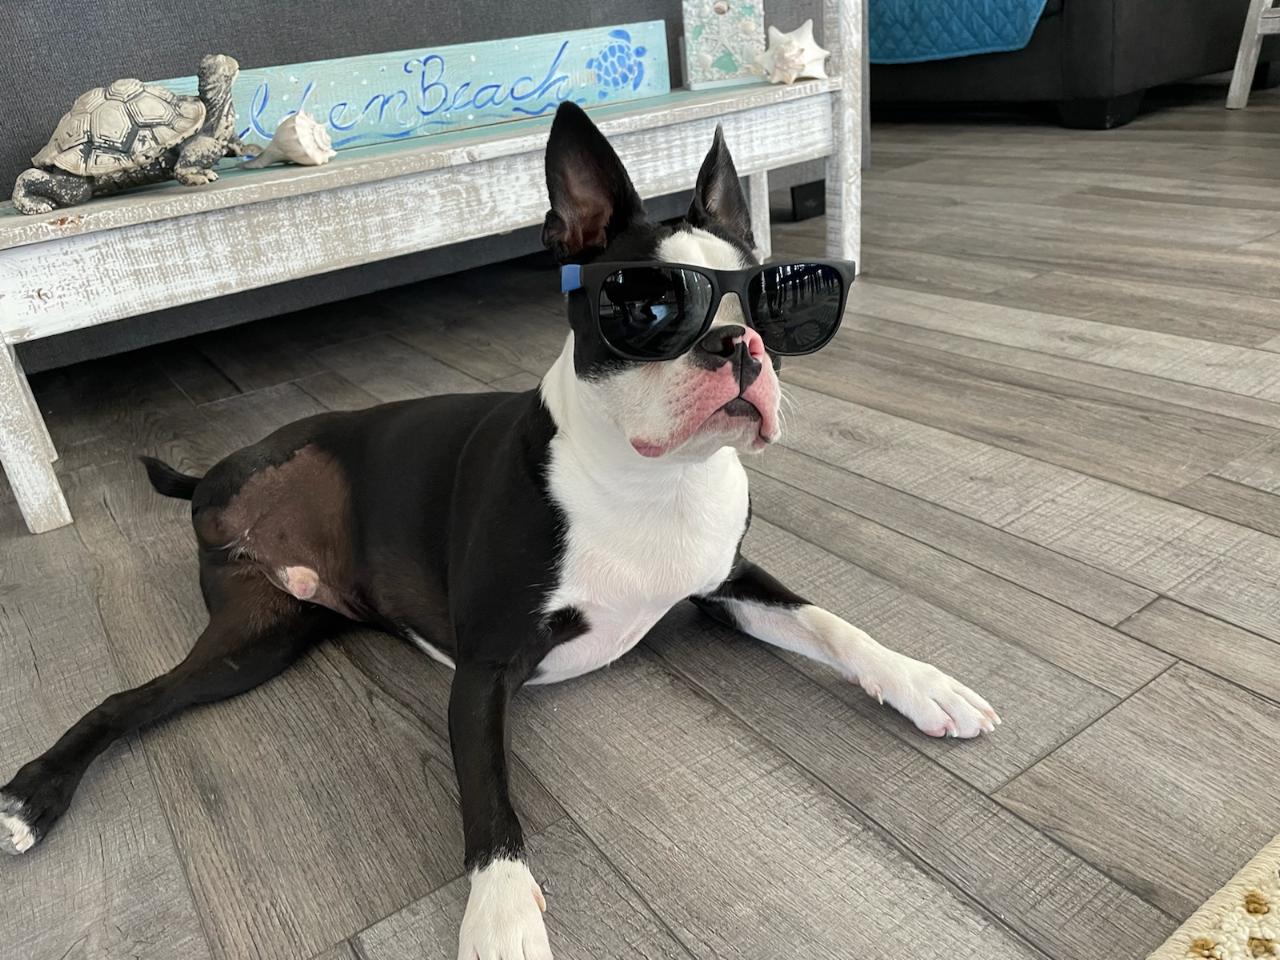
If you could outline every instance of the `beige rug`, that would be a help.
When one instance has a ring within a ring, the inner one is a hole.
[[[1241,869],[1233,879],[1213,896],[1166,941],[1147,960],[1280,960],[1280,835]]]

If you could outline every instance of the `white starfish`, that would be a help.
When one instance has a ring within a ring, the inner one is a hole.
[[[813,22],[810,18],[794,31],[784,33],[775,26],[770,26],[768,32],[768,48],[757,59],[757,63],[771,82],[790,84],[801,78],[826,79],[825,62],[830,52],[818,46],[813,36]]]

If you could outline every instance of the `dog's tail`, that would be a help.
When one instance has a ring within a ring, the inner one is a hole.
[[[145,468],[149,479],[154,489],[162,495],[180,499],[191,500],[197,486],[203,478],[182,473],[160,460],[146,456],[139,457]]]

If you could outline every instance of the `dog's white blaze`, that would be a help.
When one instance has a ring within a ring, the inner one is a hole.
[[[750,265],[750,261],[745,258],[741,250],[718,236],[699,228],[678,229],[658,244],[656,259],[669,262],[705,266],[713,269],[736,270]]]
[[[535,682],[549,683],[574,677],[610,663],[632,648],[674,604],[691,595],[710,592],[729,575],[746,522],[748,504],[747,477],[735,450],[726,446],[704,458],[692,460],[641,460],[575,376],[571,339],[543,382],[543,397],[559,429],[549,446],[548,488],[552,497],[566,515],[565,546],[557,587],[543,606],[546,613],[566,607],[578,608],[588,622],[588,633],[554,648],[542,661]]]
[[[11,848],[13,852],[20,854],[26,852],[35,845],[35,836],[29,825],[16,815],[10,814],[0,814],[0,837],[4,837],[4,845]]]
[[[569,606],[583,612],[589,632],[557,647],[544,658],[534,682],[547,683],[572,678],[610,663],[631,649],[672,606],[687,596],[711,592],[729,576],[747,517],[747,478],[734,450],[725,447],[703,462],[659,469],[639,469],[633,463],[609,473],[584,470],[569,440],[561,434],[552,440],[549,488],[568,520],[559,584],[545,606],[547,612]]]
[[[459,936],[459,960],[472,960],[476,957],[518,960],[551,960],[552,956],[542,915],[545,906],[540,889],[524,862],[512,859],[499,859],[472,873],[470,893]]]

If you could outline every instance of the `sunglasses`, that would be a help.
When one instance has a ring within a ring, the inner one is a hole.
[[[793,356],[815,352],[827,344],[839,328],[850,285],[856,277],[855,263],[842,260],[816,260],[754,266],[739,270],[717,270],[699,266],[659,262],[596,263],[561,266],[561,292],[585,294],[604,343],[618,356],[632,361],[661,361],[674,359],[689,351],[708,332],[724,294],[736,294],[749,323],[772,355]]]

